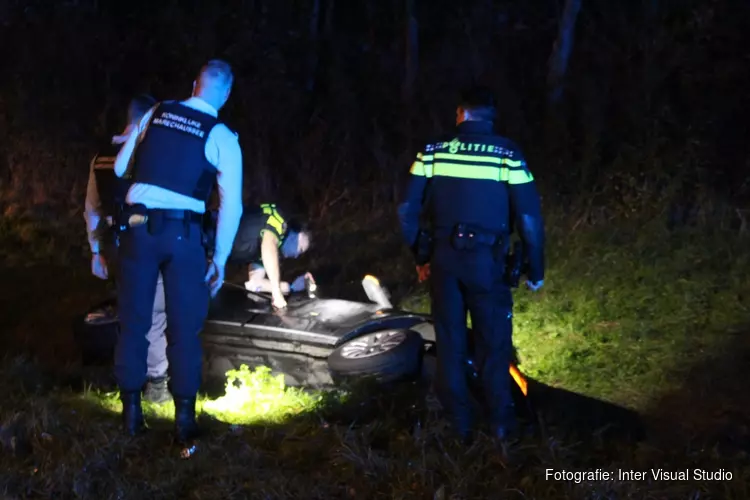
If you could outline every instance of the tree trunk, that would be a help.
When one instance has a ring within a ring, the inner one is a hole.
[[[306,89],[310,92],[314,91],[318,67],[319,55],[319,37],[320,15],[320,0],[313,0],[312,12],[310,17],[308,47],[308,57]]]
[[[415,0],[406,0],[405,47],[405,72],[402,90],[402,96],[405,101],[410,101],[413,94],[413,89],[416,78],[418,67],[418,25],[415,13]]]
[[[548,102],[553,103],[557,103],[562,96],[565,76],[572,51],[575,28],[577,17],[581,7],[581,0],[566,0],[564,10],[559,25],[558,35],[556,40],[549,60],[547,81],[548,95]]]
[[[259,0],[260,20],[260,25],[263,29],[266,25],[268,14],[268,6],[266,2],[266,0]]]
[[[331,39],[333,35],[333,31],[335,0],[328,0],[326,8],[325,17],[324,35],[327,40]]]
[[[377,15],[376,9],[373,4],[373,0],[365,0],[365,9],[367,21],[367,28],[368,36],[367,51],[375,51],[376,39],[375,30]]]

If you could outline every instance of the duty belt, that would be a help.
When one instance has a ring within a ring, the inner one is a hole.
[[[505,238],[504,234],[497,232],[493,232],[468,224],[460,223],[450,228],[436,228],[434,232],[434,238],[437,240],[465,240],[471,244],[479,244],[493,246],[502,243]]]
[[[128,227],[135,227],[147,223],[150,218],[160,218],[168,220],[179,220],[188,223],[193,223],[202,224],[204,219],[204,214],[189,210],[179,209],[148,209],[141,205],[130,205],[125,207],[124,214],[124,224]]]

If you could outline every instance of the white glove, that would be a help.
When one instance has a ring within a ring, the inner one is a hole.
[[[535,292],[542,288],[543,284],[544,284],[544,280],[540,280],[536,282],[534,282],[527,280],[526,283],[528,289]]]

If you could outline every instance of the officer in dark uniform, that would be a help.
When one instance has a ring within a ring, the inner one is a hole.
[[[86,221],[88,238],[92,254],[91,266],[93,274],[102,280],[110,277],[110,270],[115,274],[117,258],[118,228],[121,223],[121,214],[130,183],[126,180],[117,177],[114,172],[114,161],[122,145],[128,137],[130,131],[137,125],[148,110],[156,104],[156,99],[146,94],[134,97],[129,104],[128,113],[128,123],[122,134],[114,136],[102,146],[91,162],[89,179],[86,193],[84,217]],[[149,344],[147,368],[147,381],[143,396],[146,400],[156,403],[163,403],[170,399],[167,385],[166,328],[166,316],[164,300],[163,281],[160,274],[152,315],[152,325],[147,336]]]
[[[210,296],[218,292],[223,283],[225,266],[242,212],[242,158],[237,136],[218,120],[218,112],[229,98],[233,80],[231,67],[223,61],[213,60],[203,66],[193,86],[193,96],[185,101],[161,102],[147,113],[125,142],[115,162],[115,172],[119,177],[128,176],[133,183],[127,193],[124,219],[128,227],[121,236],[118,291],[121,331],[116,350],[115,370],[123,404],[123,420],[126,433],[135,434],[144,426],[139,390],[146,376],[147,334],[151,322],[150,317],[159,271],[163,275],[167,316],[169,325],[167,353],[169,364],[170,388],[175,404],[175,425],[178,442],[187,442],[196,435],[195,402],[201,379],[202,350],[199,337],[208,311]],[[219,208],[213,255],[209,263],[204,245],[203,226],[206,204],[215,183],[218,187]]]
[[[244,285],[248,290],[256,292],[267,292],[272,294],[274,307],[281,308],[286,306],[284,295],[305,289],[306,279],[312,280],[312,275],[308,273],[297,277],[291,284],[280,279],[280,258],[297,258],[309,249],[311,238],[309,231],[299,224],[285,217],[275,203],[265,203],[244,212],[230,258],[231,261],[249,265],[248,280]]]
[[[457,110],[457,130],[451,135],[429,144],[419,153],[410,170],[410,180],[399,213],[404,238],[417,257],[418,271],[421,277],[430,276],[432,309],[436,332],[437,358],[436,391],[459,433],[465,439],[470,439],[473,423],[465,366],[467,358],[467,308],[470,313],[475,336],[476,356],[493,432],[501,440],[517,427],[511,396],[509,366],[512,354],[512,292],[503,276],[511,229],[510,213],[523,242],[529,265],[527,286],[534,291],[542,287],[544,275],[544,230],[539,198],[534,180],[518,147],[510,140],[493,134],[495,106],[492,94],[484,88],[476,87],[464,92]],[[429,230],[420,230],[420,215],[429,220]]]

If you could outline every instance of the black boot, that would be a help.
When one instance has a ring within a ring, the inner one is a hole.
[[[180,398],[174,397],[175,409],[175,429],[176,439],[179,444],[189,444],[198,434],[198,429],[195,417],[195,408],[196,398]]]
[[[123,407],[122,414],[124,432],[132,436],[134,436],[145,430],[145,427],[141,404],[141,396],[140,391],[121,393],[121,399]]]

